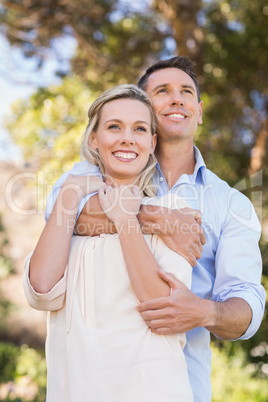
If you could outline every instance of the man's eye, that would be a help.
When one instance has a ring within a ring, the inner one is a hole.
[[[181,92],[189,94],[193,94],[193,91],[190,89],[185,89]]]
[[[159,93],[163,93],[167,92],[167,89],[165,88],[161,88],[159,89],[158,89],[156,93],[158,94]]]

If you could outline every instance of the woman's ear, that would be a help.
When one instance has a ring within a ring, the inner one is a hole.
[[[153,154],[154,153],[157,142],[157,135],[156,133],[152,135],[151,146],[150,154]]]
[[[89,147],[90,147],[96,150],[97,148],[98,150],[98,146],[96,134],[95,132],[91,132],[90,137],[89,135],[88,143]]]

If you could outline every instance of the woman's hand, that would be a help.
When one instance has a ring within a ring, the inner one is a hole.
[[[141,203],[141,196],[140,192],[137,187],[131,188],[122,185],[122,186],[114,188],[110,186],[105,186],[107,187],[99,189],[99,198],[100,204],[107,217],[116,224],[122,223],[127,220],[131,217],[136,217],[139,212],[140,207]]]
[[[98,177],[87,175],[82,176],[78,175],[74,175],[70,174],[65,181],[62,186],[65,190],[72,190],[76,193],[78,198],[81,199],[87,195],[91,193],[93,193],[106,186],[104,182]]]

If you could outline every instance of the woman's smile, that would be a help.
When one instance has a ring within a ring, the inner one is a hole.
[[[120,150],[112,153],[116,158],[117,159],[124,162],[130,162],[134,160],[138,157],[138,154],[136,152]]]

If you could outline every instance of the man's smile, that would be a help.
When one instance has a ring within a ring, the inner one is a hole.
[[[183,119],[187,117],[187,116],[181,114],[171,113],[173,114],[164,115],[167,117],[173,117]]]
[[[188,113],[184,110],[183,110],[176,108],[178,110],[170,110],[172,111],[162,113],[163,116],[174,121],[181,121],[189,117],[189,113]]]

